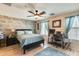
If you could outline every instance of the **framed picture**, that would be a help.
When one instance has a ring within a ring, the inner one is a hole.
[[[61,27],[61,19],[57,20],[52,21],[52,27],[58,27],[56,28]]]
[[[39,23],[37,23],[37,30],[39,30]]]

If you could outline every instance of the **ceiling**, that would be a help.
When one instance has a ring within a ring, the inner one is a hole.
[[[38,10],[39,12],[45,11],[46,13],[43,18],[40,17],[39,19],[45,19],[45,18],[48,18],[49,16],[55,16],[55,15],[63,14],[63,13],[67,13],[67,12],[74,12],[74,11],[78,11],[79,10],[79,3],[3,3],[4,5],[7,5],[7,7],[14,8],[21,11],[21,12],[23,12],[23,14],[19,16],[22,16],[23,15],[23,16],[25,19],[29,19],[29,20],[32,19],[32,20],[35,19],[33,17],[28,18],[27,16],[32,15],[32,14],[28,13],[29,10],[34,12],[34,13],[35,9]],[[51,15],[53,12],[55,15]],[[25,13],[25,14],[24,13]],[[23,14],[24,14],[24,15]]]

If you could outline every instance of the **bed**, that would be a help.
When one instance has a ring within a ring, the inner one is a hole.
[[[33,34],[31,29],[16,29],[17,38],[19,42],[22,49],[23,49],[23,53],[25,54],[25,51],[30,48],[36,45],[38,45],[42,43],[44,44],[44,40],[42,35],[38,34]]]

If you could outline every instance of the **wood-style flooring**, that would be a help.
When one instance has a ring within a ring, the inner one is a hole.
[[[45,48],[41,46],[39,46],[28,51],[27,50],[25,55],[24,53],[23,55],[21,47],[17,44],[14,45],[6,47],[0,48],[0,56],[32,56],[41,51]],[[74,56],[79,56],[79,51],[73,50],[69,51],[71,50],[63,49],[59,47],[56,48],[55,46],[48,44],[49,47],[56,49],[69,55]],[[78,49],[79,49],[79,48],[78,47]]]

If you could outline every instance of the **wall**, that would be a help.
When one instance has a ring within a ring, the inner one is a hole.
[[[79,52],[79,40],[72,40],[71,47],[72,50],[76,52],[76,51]]]
[[[64,31],[64,27],[65,17],[77,15],[79,15],[79,11],[74,11],[76,12],[70,12],[56,16],[53,17],[53,16],[49,18],[48,17],[49,23],[49,29],[56,29],[54,30],[59,31],[63,32]],[[57,28],[52,27],[52,21],[57,20],[58,20],[61,19],[61,27]]]
[[[0,14],[0,29],[2,29],[4,31],[10,32],[10,30],[15,29],[34,29],[34,22],[32,21],[30,21],[22,19],[15,18],[6,16],[1,16]]]

